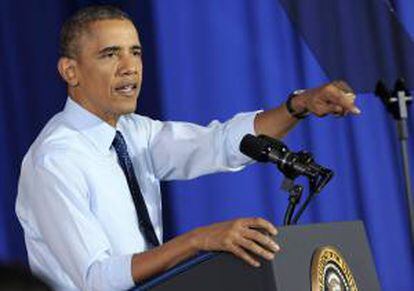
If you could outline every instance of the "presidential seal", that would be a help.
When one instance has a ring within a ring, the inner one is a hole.
[[[326,246],[317,249],[313,254],[311,266],[311,281],[312,291],[357,291],[358,289],[354,278],[351,271],[342,255],[340,253],[334,246]]]

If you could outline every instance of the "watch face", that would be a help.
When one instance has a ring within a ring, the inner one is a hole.
[[[292,94],[296,96],[301,94],[305,92],[307,90],[301,89],[300,89],[293,91],[293,93]]]
[[[286,107],[291,116],[292,116],[298,119],[302,119],[308,116],[309,114],[308,110],[305,109],[304,111],[300,112],[295,111],[292,106],[292,100],[297,96],[305,92],[305,90],[301,89],[300,90],[296,90],[289,95],[285,104],[286,104]]]

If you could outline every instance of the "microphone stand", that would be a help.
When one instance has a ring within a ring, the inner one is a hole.
[[[288,199],[289,203],[285,212],[283,225],[290,225],[291,223],[292,217],[294,212],[297,205],[300,201],[303,191],[303,186],[294,184],[293,180],[290,179],[286,177],[282,183],[282,190],[286,190],[289,194],[289,198]]]
[[[410,175],[408,145],[408,126],[407,122],[408,114],[408,106],[412,101],[412,97],[405,87],[405,83],[403,79],[398,79],[395,84],[394,92],[392,94],[382,81],[378,82],[375,93],[381,99],[387,110],[393,117],[396,121],[397,127],[398,137],[401,146],[400,148],[402,156],[405,187],[405,195],[408,206],[410,230],[411,234],[411,241],[414,245],[414,205]]]
[[[315,195],[321,192],[334,175],[333,171],[318,164],[314,160],[313,155],[305,151],[291,152],[285,144],[277,140],[265,135],[260,135],[256,137],[248,133],[242,140],[240,144],[240,151],[246,155],[260,162],[271,162],[277,165],[277,167],[285,176],[281,188],[285,191],[289,193],[289,203],[285,212],[284,221],[284,225],[290,225],[292,220],[293,214],[301,198],[304,187],[300,185],[295,185],[294,181],[297,177],[302,176],[306,177],[309,182],[310,193],[298,213],[294,218],[293,222],[296,224],[299,218]]]
[[[284,225],[296,224],[314,196],[322,191],[322,190],[332,178],[333,172],[330,170],[314,163],[313,156],[309,153],[301,151],[296,154],[296,161],[301,161],[302,164],[308,168],[307,175],[303,175],[309,180],[309,194],[292,221],[293,214],[297,205],[299,204],[303,192],[304,186],[297,184],[295,186],[294,180],[299,176],[304,174],[298,172],[292,167],[285,168],[280,165],[279,168],[285,176],[285,178],[282,183],[282,189],[290,194],[288,199],[289,203],[285,212],[284,221]]]
[[[316,189],[316,181],[315,181],[311,179],[309,181],[309,194],[299,210],[298,211],[293,220],[293,224],[296,224],[303,213],[310,203],[311,201],[314,197],[318,193]]]

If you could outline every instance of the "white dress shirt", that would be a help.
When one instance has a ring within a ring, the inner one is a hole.
[[[131,259],[133,254],[145,251],[147,247],[137,223],[137,215],[124,173],[118,163],[116,153],[111,146],[116,130],[120,130],[126,141],[128,149],[152,223],[160,242],[163,236],[160,186],[159,181],[170,179],[188,179],[213,172],[239,170],[251,160],[239,152],[239,143],[245,134],[254,132],[253,123],[256,112],[238,114],[226,123],[213,122],[206,127],[180,122],[162,122],[134,114],[122,116],[117,123],[117,128],[112,127],[68,98],[64,110],[51,119],[31,146],[22,163],[16,206],[16,213],[23,228],[30,266],[33,271],[51,282],[57,290],[119,290],[131,288],[134,284],[131,273]]]

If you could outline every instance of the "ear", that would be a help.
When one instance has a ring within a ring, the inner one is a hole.
[[[58,70],[62,78],[66,81],[69,86],[74,87],[78,86],[79,82],[76,70],[76,66],[77,64],[76,60],[65,57],[61,57],[58,62]]]

